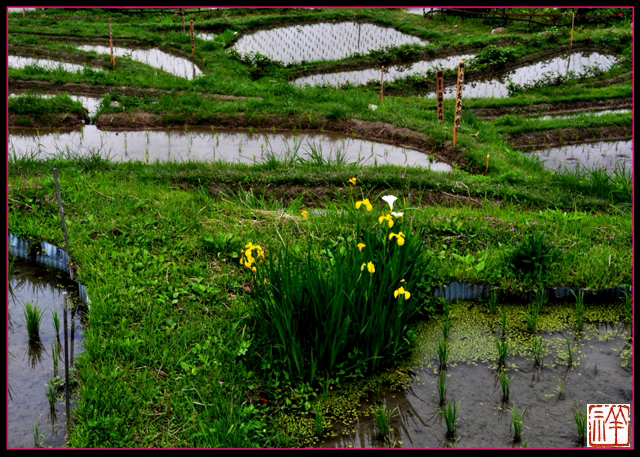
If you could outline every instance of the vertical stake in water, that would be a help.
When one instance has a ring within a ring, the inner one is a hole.
[[[436,85],[437,107],[437,115],[439,124],[442,124],[444,120],[444,103],[443,101],[444,97],[444,93],[443,70],[438,70],[437,73]]]
[[[194,35],[194,31],[193,20],[190,20],[190,28],[191,38],[192,52],[192,56],[195,56],[195,48]]]
[[[67,254],[69,261],[69,273],[72,280],[74,279],[74,272],[71,266],[71,261],[69,243],[66,224],[65,222],[60,190],[57,173],[57,169],[54,167],[53,171],[56,190],[59,207],[59,211],[61,219],[63,234],[65,239],[65,243]]]
[[[383,91],[383,84],[384,70],[384,66],[381,67],[381,71],[380,88],[379,101],[380,105],[382,103]]]
[[[110,43],[110,56],[112,65],[115,66],[115,62],[113,52],[112,30],[112,28],[111,18],[108,19],[108,20],[109,27]]]
[[[64,336],[64,352],[65,374],[65,395],[66,421],[66,430],[67,438],[70,434],[70,408],[69,385],[69,362],[68,341],[67,318],[67,293],[66,291],[62,293],[63,297],[63,316],[64,322],[63,326]]]
[[[464,61],[459,63],[458,70],[458,77],[456,95],[456,108],[454,122],[454,126],[453,145],[455,148],[457,141],[457,130],[460,124],[461,112],[461,105],[463,85],[464,73]]]
[[[575,13],[572,13],[572,21],[570,37],[570,47],[572,47],[572,43],[574,36],[574,25]]]

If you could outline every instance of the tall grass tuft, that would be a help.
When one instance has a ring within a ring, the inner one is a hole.
[[[578,332],[582,332],[584,325],[584,315],[585,311],[584,298],[584,291],[580,289],[577,295],[571,289],[571,293],[574,295],[576,302],[576,314],[575,318],[576,324],[576,328]]]
[[[542,343],[543,343],[543,339],[540,335],[540,337],[534,339],[532,345],[532,351],[534,358],[534,367],[539,368],[543,368],[544,350]]]
[[[29,339],[30,342],[35,343],[40,342],[40,328],[43,317],[43,313],[38,307],[31,304],[27,302],[25,305],[25,311],[24,313],[26,322],[26,326]]]
[[[499,375],[499,380],[502,390],[502,401],[505,402],[509,399],[510,391],[510,385],[513,378],[508,376],[506,373],[506,368],[501,368]]]
[[[442,407],[446,403],[446,399],[447,385],[445,382],[446,378],[446,372],[441,370],[438,375],[438,381],[437,388],[439,396],[439,406]]]
[[[496,346],[498,355],[498,368],[504,368],[506,365],[506,359],[508,352],[508,341],[506,340],[502,341],[496,337],[495,342]]]
[[[439,362],[439,368],[442,372],[442,370],[446,370],[448,354],[448,342],[445,340],[440,340],[436,347],[436,351],[438,356]]]
[[[390,423],[397,411],[397,407],[390,411],[385,405],[375,405],[373,408],[374,417],[378,431],[378,435],[381,440],[386,440],[390,431]]]

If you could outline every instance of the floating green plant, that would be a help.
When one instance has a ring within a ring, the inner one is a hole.
[[[43,318],[43,314],[41,310],[36,306],[35,306],[30,303],[25,303],[25,314],[26,326],[29,339],[30,342],[40,342],[40,326]]]

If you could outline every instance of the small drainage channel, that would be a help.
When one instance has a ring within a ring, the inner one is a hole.
[[[73,363],[83,349],[83,321],[90,303],[84,286],[74,282],[68,276],[68,258],[63,251],[47,243],[32,245],[9,233],[9,253],[11,257],[8,285],[7,320],[7,341],[8,345],[7,364],[8,395],[7,402],[7,428],[8,448],[30,448],[39,447],[60,448],[66,445],[67,417],[65,395],[65,362],[64,303],[67,302],[67,359],[69,363],[70,411],[74,406],[73,390],[75,385]],[[36,308],[42,316],[39,331],[39,342],[30,342],[27,330],[25,311],[27,303]]]
[[[385,165],[420,166],[436,171],[449,172],[452,166],[436,161],[431,155],[398,146],[330,134],[292,133],[275,133],[268,131],[258,131],[251,133],[232,131],[217,131],[198,129],[183,130],[109,131],[101,131],[95,126],[86,126],[80,130],[44,134],[39,132],[23,130],[10,133],[9,151],[12,156],[19,157],[27,155],[45,158],[70,151],[81,156],[87,156],[98,153],[114,161],[139,161],[147,163],[158,161],[219,161],[252,164],[262,163],[272,158],[287,162],[306,161],[310,162],[356,164],[363,166]]]

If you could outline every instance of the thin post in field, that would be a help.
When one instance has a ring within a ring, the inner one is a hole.
[[[115,66],[115,61],[113,53],[113,49],[112,30],[112,25],[111,18],[109,18],[108,21],[109,26],[110,44],[110,56],[112,65]]]
[[[71,266],[71,259],[67,229],[64,217],[64,212],[62,204],[60,189],[58,179],[57,173],[57,169],[53,168],[54,179],[59,207],[59,212],[60,214],[63,233],[65,240],[66,249],[69,260],[69,273],[72,280],[75,277],[73,269]]]
[[[442,124],[444,120],[444,88],[443,73],[442,69],[437,71],[436,84],[437,110],[437,116],[439,124]]]
[[[192,56],[195,56],[195,48],[194,35],[194,31],[193,20],[190,20],[190,28],[191,38],[192,52]]]
[[[464,62],[460,62],[458,66],[458,77],[456,95],[456,108],[454,122],[454,128],[453,145],[455,148],[457,141],[457,130],[460,124],[461,112],[461,104],[463,87],[464,71]]]
[[[381,104],[383,95],[383,88],[384,70],[384,66],[382,66],[381,69],[380,89],[379,99],[379,103]]]

